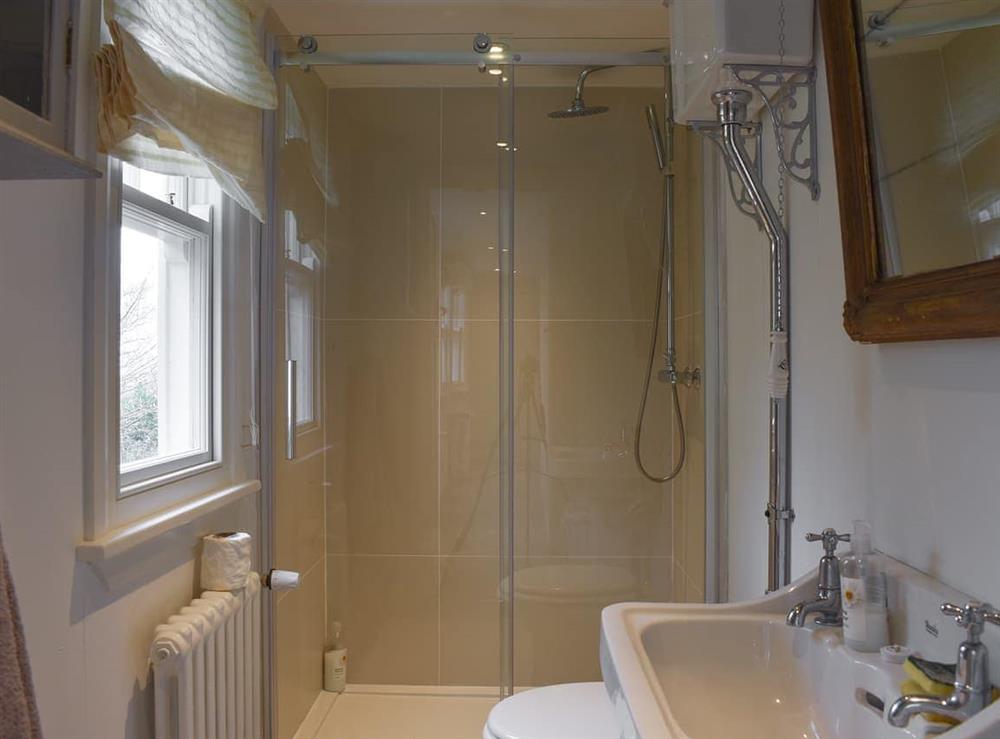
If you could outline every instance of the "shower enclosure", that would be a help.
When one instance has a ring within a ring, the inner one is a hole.
[[[660,279],[664,179],[647,130],[647,105],[665,121],[665,71],[662,39],[597,40],[490,37],[480,52],[463,36],[280,38],[280,104],[274,129],[273,314],[272,562],[302,572],[302,586],[274,602],[272,667],[276,736],[290,738],[322,686],[322,655],[339,623],[348,652],[351,690],[450,689],[506,695],[515,687],[600,679],[598,649],[600,608],[623,600],[702,601],[715,585],[705,559],[713,537],[706,536],[705,385],[679,386],[678,403],[685,422],[686,463],[670,483],[651,482],[636,467],[633,440],[652,332],[662,351],[667,319],[652,323]],[[673,326],[679,366],[702,367],[705,361],[702,141],[678,129],[674,149],[676,247]],[[655,363],[642,435],[642,458],[652,473],[668,474],[681,443],[669,383],[657,381]],[[578,76],[587,67],[586,105],[608,109],[588,116],[550,117],[574,101]]]

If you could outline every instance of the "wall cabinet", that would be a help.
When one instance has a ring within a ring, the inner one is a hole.
[[[68,125],[71,82],[75,61],[71,58],[74,3],[69,0],[4,0],[0,5],[0,179],[78,178],[99,176],[96,169],[69,153]]]

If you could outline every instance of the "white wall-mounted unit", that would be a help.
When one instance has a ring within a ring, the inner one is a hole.
[[[715,110],[710,98],[713,91],[733,84],[725,65],[736,64],[807,66],[813,61],[814,0],[672,0],[670,7],[671,19],[671,51],[673,67],[673,87],[675,119],[681,123],[715,118]],[[784,21],[784,56],[781,53],[782,14]]]

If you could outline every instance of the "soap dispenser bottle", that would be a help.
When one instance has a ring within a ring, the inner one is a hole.
[[[332,622],[333,639],[330,648],[324,653],[324,661],[323,690],[329,692],[342,693],[346,689],[347,677],[347,649],[342,638],[342,627],[340,622]]]
[[[843,611],[843,633],[845,644],[857,652],[876,652],[889,643],[886,580],[877,560],[873,555],[870,526],[863,521],[855,521],[851,542],[852,551],[850,556],[841,559],[841,584]]]

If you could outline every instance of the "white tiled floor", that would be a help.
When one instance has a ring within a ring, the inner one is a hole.
[[[481,739],[483,727],[490,709],[495,705],[497,698],[483,695],[454,693],[421,693],[415,688],[414,692],[384,693],[348,692],[338,696],[323,692],[297,734],[295,739]]]

